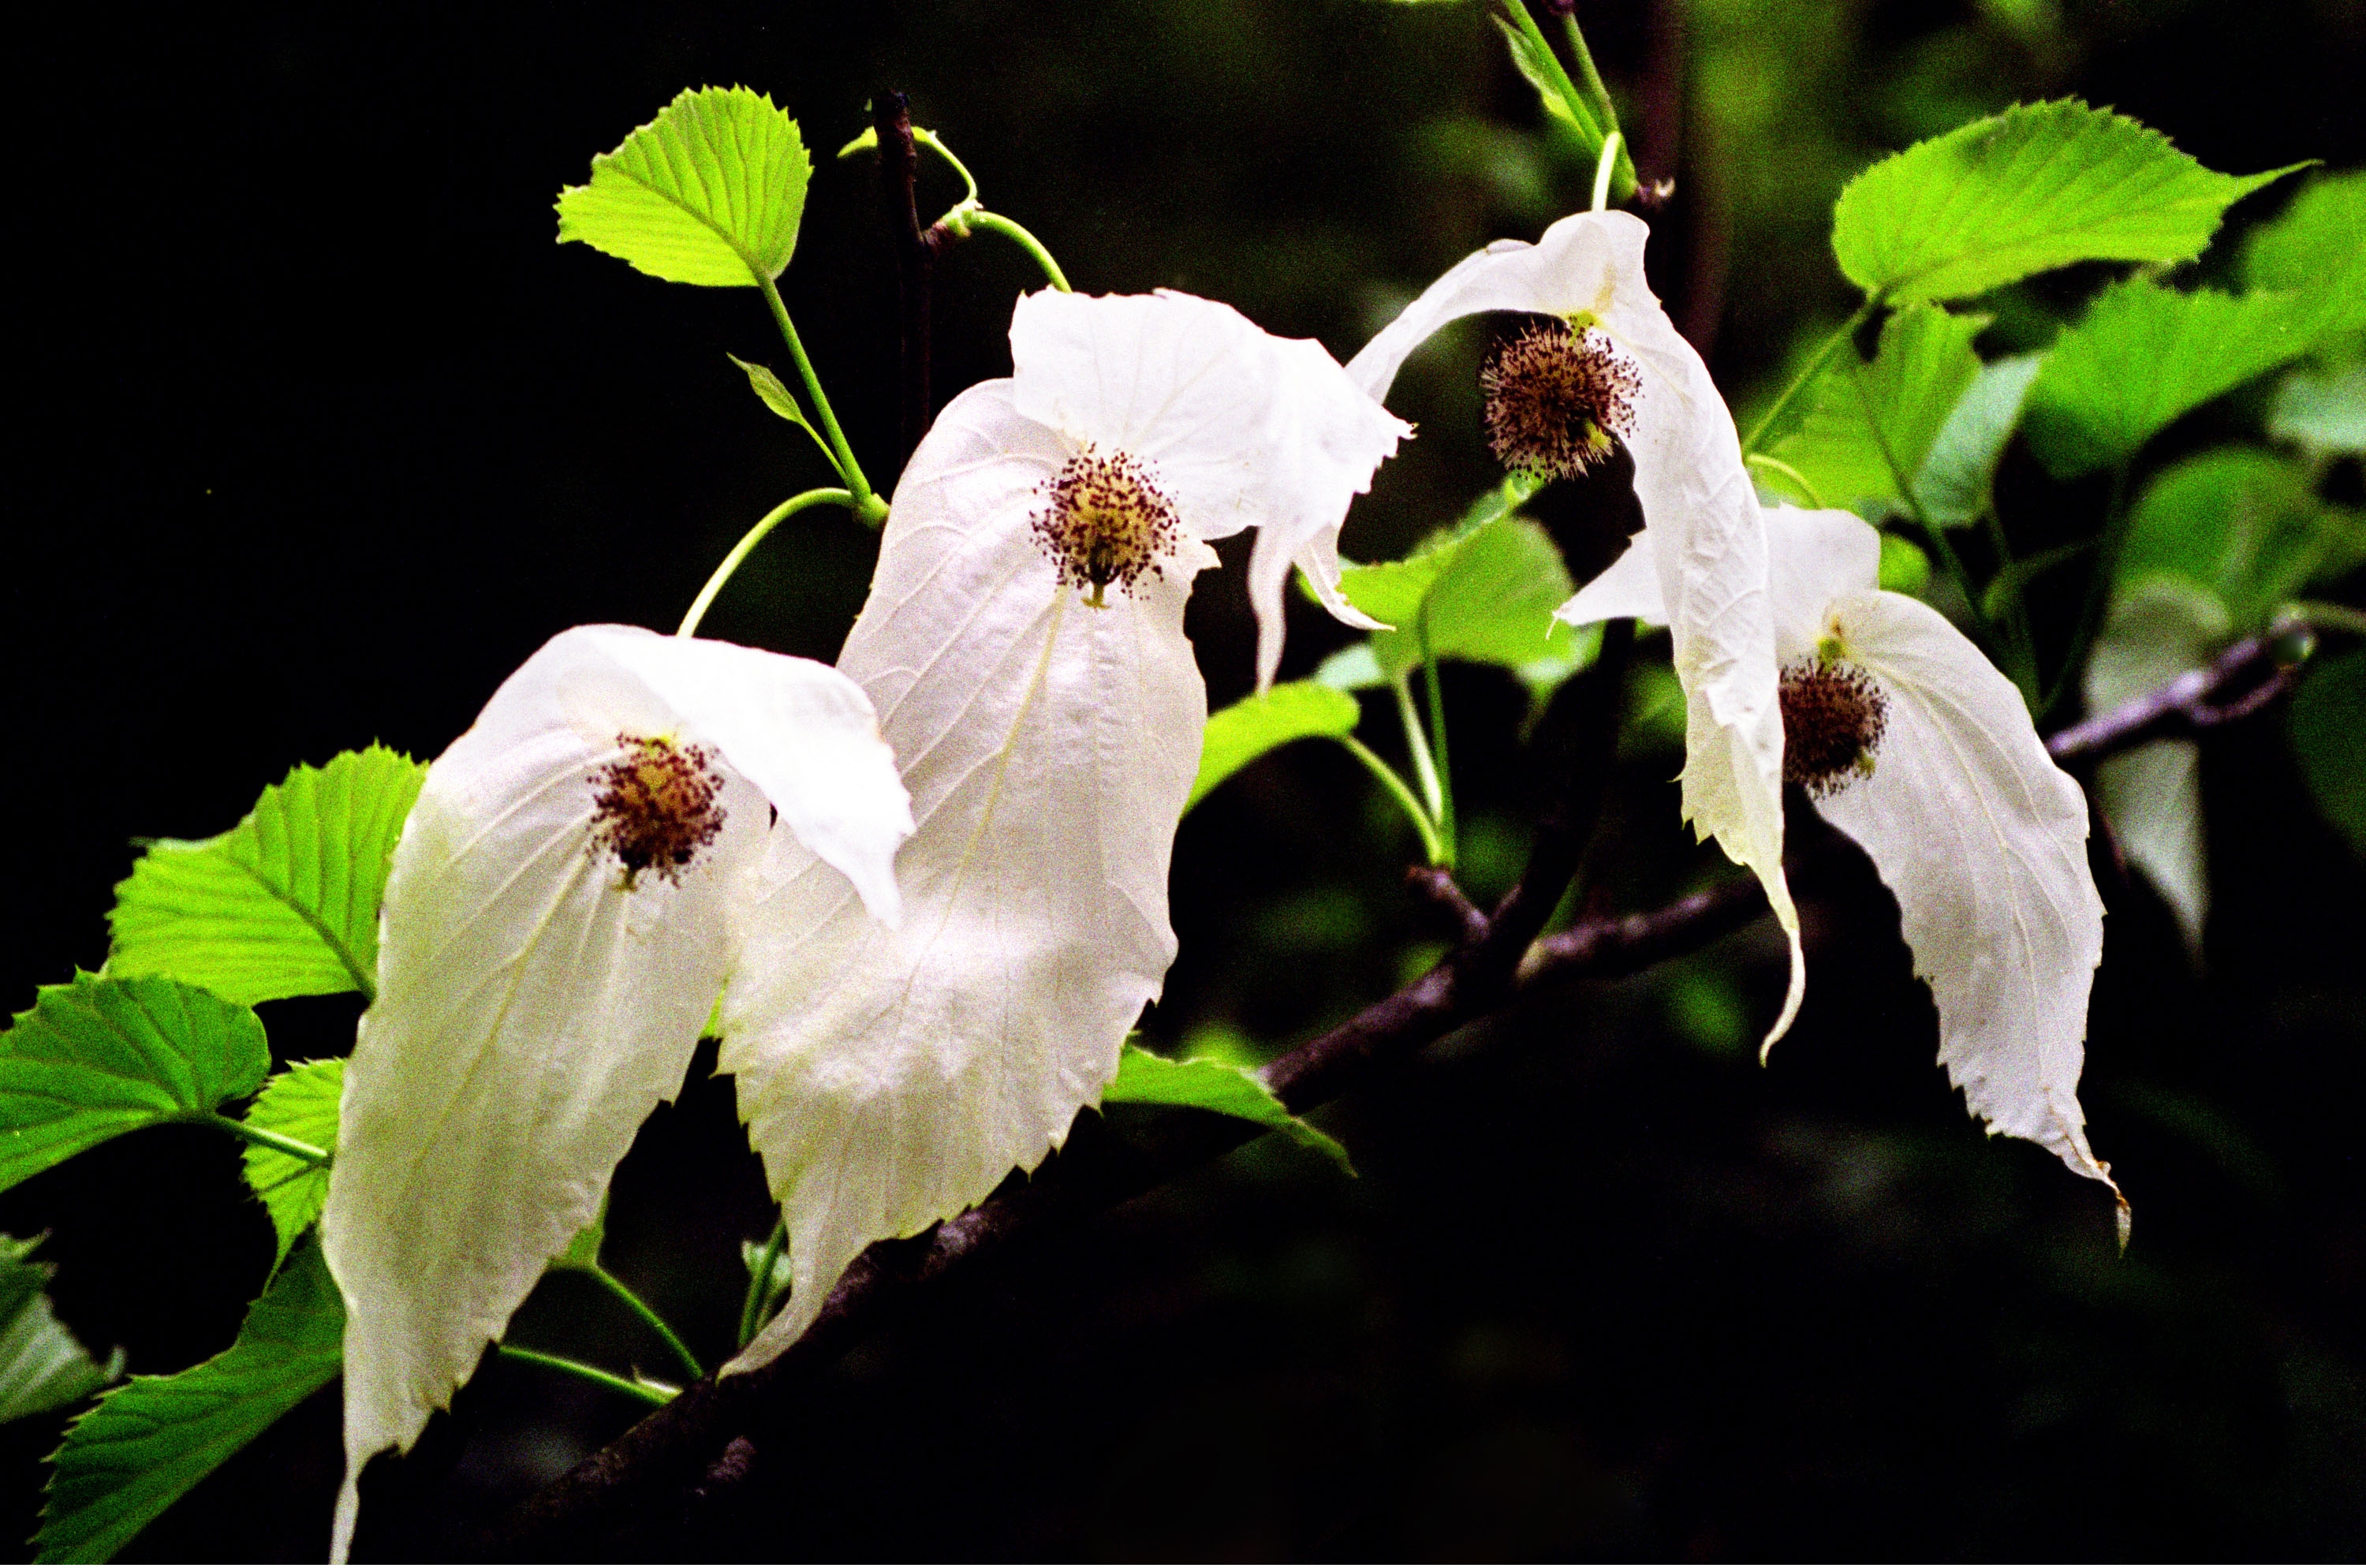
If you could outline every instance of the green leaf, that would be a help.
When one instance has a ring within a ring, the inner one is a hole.
[[[1572,131],[1591,155],[1598,157],[1606,134],[1583,102],[1573,103],[1560,87],[1561,67],[1539,52],[1533,39],[1498,15],[1492,18],[1504,38],[1515,68],[1535,90],[1548,117]]]
[[[2293,296],[2282,294],[2229,295],[2208,288],[2183,294],[2138,276],[2104,290],[2080,321],[2059,334],[2028,396],[2027,437],[2034,451],[2057,477],[2071,478],[2129,460],[2146,441],[2175,419],[2309,349],[2311,316]]]
[[[2322,812],[2342,831],[2360,854],[2366,854],[2366,649],[2324,661],[2310,671],[2293,698],[2291,716],[2291,733],[2303,774]]]
[[[2251,288],[2292,291],[2312,301],[2320,310],[2315,324],[2319,335],[2366,329],[2366,170],[2354,170],[2315,177],[2279,218],[2257,230],[2249,238],[2244,255],[2244,277]]]
[[[45,1292],[54,1266],[29,1260],[42,1238],[21,1240],[0,1234],[0,1423],[43,1412],[77,1401],[120,1376],[124,1355],[119,1348],[102,1367],[57,1319]]]
[[[727,354],[727,357],[745,374],[757,396],[772,412],[805,431],[834,464],[835,457],[824,437],[809,422],[789,389],[767,366],[744,361]]]
[[[270,1077],[243,1117],[249,1126],[278,1134],[333,1154],[339,1131],[339,1104],[345,1062],[342,1057],[297,1063]],[[309,1163],[291,1154],[252,1142],[243,1150],[244,1177],[272,1220],[277,1240],[274,1269],[283,1263],[297,1238],[318,1219],[327,1196],[329,1167]]]
[[[1343,692],[1354,692],[1384,685],[1387,682],[1369,638],[1350,644],[1325,659],[1313,676],[1313,682]]]
[[[1932,570],[1928,555],[1918,544],[1885,531],[1880,537],[1877,585],[1881,590],[1921,597],[1929,586]]]
[[[378,913],[392,851],[426,772],[400,752],[375,746],[338,755],[323,767],[298,766],[282,784],[267,787],[238,827],[204,841],[156,840],[116,890],[109,976],[167,975],[241,1003],[374,988]]]
[[[2308,468],[2292,458],[2257,448],[2225,447],[2196,454],[2163,470],[2150,481],[2133,507],[2117,573],[2123,592],[2146,581],[2165,578],[2185,582],[2223,603],[2237,626],[2255,627],[2310,582],[2341,575],[2366,558],[2366,528],[2356,516],[2318,499]]]
[[[2366,454],[2366,357],[2330,371],[2294,370],[2280,385],[2268,415],[2268,432],[2274,438],[2292,442],[2315,457]]]
[[[1254,1071],[1225,1063],[1203,1059],[1178,1061],[1155,1055],[1129,1043],[1123,1047],[1119,1073],[1103,1093],[1103,1103],[1156,1104],[1206,1110],[1243,1119],[1284,1133],[1303,1146],[1325,1154],[1351,1177],[1356,1173],[1344,1147],[1335,1139],[1288,1111]]]
[[[1868,365],[1845,349],[1839,363],[1820,378],[1811,402],[1797,426],[1773,446],[1769,454],[1797,471],[1814,490],[1802,500],[1860,510],[1875,519],[1905,507],[1899,475],[1910,481],[1920,471],[1949,416],[1975,383],[1982,367],[1970,344],[1992,319],[1982,315],[1956,315],[1927,303],[1900,310],[1884,323],[1875,358]]]
[[[2132,119],[2072,99],[2016,107],[1905,150],[1867,168],[1844,188],[1835,208],[1832,243],[1842,271],[1870,295],[1896,303],[1968,298],[2036,273],[2083,261],[2180,262],[2198,255],[2215,231],[2225,206],[2293,169],[2237,177],[2208,171],[2158,133]]]
[[[2004,449],[2020,420],[2025,398],[2042,366],[2043,355],[2015,355],[1985,365],[1945,418],[1915,479],[1914,491],[1926,520],[1936,528],[1971,525],[1991,509],[1993,479]]]
[[[17,1015],[0,1043],[0,1190],[110,1137],[155,1123],[202,1117],[224,1101],[252,1093],[263,1083],[270,1063],[265,1030],[251,1010],[166,978],[117,979],[78,974],[70,984],[41,987],[31,1009]]]
[[[103,1562],[111,1558],[173,1502],[340,1371],[344,1312],[317,1244],[305,1248],[253,1305],[232,1347],[198,1366],[169,1377],[137,1377],[107,1395],[73,1425],[54,1459],[41,1524],[33,1542],[38,1562]]]
[[[1437,536],[1402,560],[1344,569],[1342,590],[1356,607],[1396,629],[1373,634],[1369,645],[1383,677],[1392,680],[1421,663],[1424,627],[1436,657],[1505,666],[1534,687],[1549,687],[1590,660],[1594,634],[1583,637],[1553,617],[1553,611],[1575,591],[1558,550],[1541,526],[1523,517],[1502,515]]]
[[[604,1227],[608,1198],[603,1194],[600,1207],[592,1221],[572,1237],[566,1247],[553,1260],[551,1267],[588,1270],[599,1268],[599,1253],[604,1243]]]
[[[1187,813],[1222,782],[1265,752],[1293,740],[1316,736],[1345,738],[1354,731],[1361,714],[1357,701],[1344,692],[1313,681],[1279,683],[1261,694],[1253,694],[1210,716],[1205,728],[1200,769],[1184,808]]]
[[[636,130],[614,151],[592,159],[591,182],[561,190],[558,201],[560,243],[583,242],[660,279],[703,286],[749,287],[779,277],[794,254],[812,165],[794,120],[749,88],[684,90],[650,122]]]

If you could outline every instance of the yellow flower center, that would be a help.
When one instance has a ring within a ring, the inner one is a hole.
[[[653,871],[677,884],[682,871],[720,833],[727,814],[719,800],[723,781],[704,747],[679,745],[664,738],[638,738],[621,733],[615,739],[625,755],[593,773],[593,852],[612,853],[623,870],[623,889],[631,892],[642,872]]]
[[[1181,522],[1176,507],[1157,487],[1145,465],[1123,452],[1102,454],[1088,446],[1067,460],[1043,489],[1047,506],[1031,520],[1032,530],[1062,582],[1085,592],[1087,607],[1106,608],[1105,591],[1112,584],[1129,590],[1145,571],[1155,571],[1160,558],[1173,549],[1180,538]]]

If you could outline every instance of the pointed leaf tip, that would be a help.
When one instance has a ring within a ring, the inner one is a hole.
[[[713,287],[752,287],[779,277],[794,254],[812,164],[794,121],[764,96],[744,87],[687,89],[611,152],[593,158],[590,182],[563,189],[557,201],[560,243],[582,242],[663,280]]]

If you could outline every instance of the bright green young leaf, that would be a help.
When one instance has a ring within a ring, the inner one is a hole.
[[[1536,92],[1547,115],[1574,133],[1582,145],[1597,157],[1605,134],[1585,105],[1572,102],[1560,87],[1560,68],[1538,51],[1534,41],[1517,28],[1498,17],[1493,18],[1505,39],[1515,68]]]
[[[2274,438],[2293,443],[2313,457],[2366,455],[2366,358],[2360,358],[2334,370],[2298,369],[2287,376],[2276,392],[2268,419],[2268,433]]]
[[[2034,452],[2059,477],[2071,478],[2125,461],[2171,421],[2307,350],[2312,341],[2308,314],[2293,296],[2279,294],[2232,296],[2208,288],[2182,293],[2135,276],[2100,295],[2082,321],[2060,333],[2028,395],[2027,436]]]
[[[282,784],[267,787],[245,819],[228,832],[202,840],[156,840],[116,890],[109,976],[167,975],[240,1003],[374,988],[378,913],[391,852],[426,771],[397,751],[377,746],[340,754],[323,767],[298,766]]]
[[[776,278],[786,268],[795,246],[811,165],[794,120],[749,88],[708,88],[685,91],[612,152],[593,158],[589,184],[562,189],[558,201],[560,243],[581,241],[662,280],[714,287],[750,287]]]
[[[2354,650],[2325,661],[2310,671],[2293,700],[2291,731],[2303,774],[2322,812],[2338,828],[2360,854],[2366,854],[2366,650]]]
[[[2044,362],[2041,355],[2021,355],[1985,365],[1943,423],[1913,483],[1925,519],[1935,527],[1959,527],[1976,523],[1993,504],[1992,485],[2004,448],[2019,423],[2025,398]]]
[[[149,1125],[210,1115],[222,1101],[249,1095],[261,1086],[270,1065],[265,1030],[251,1010],[166,978],[113,979],[84,974],[64,985],[41,987],[31,1009],[17,1015],[0,1043],[0,1190],[108,1138]]]
[[[1205,729],[1200,768],[1184,808],[1187,813],[1227,777],[1267,751],[1292,740],[1315,736],[1344,738],[1352,733],[1361,716],[1357,700],[1340,690],[1311,681],[1279,683],[1261,694],[1253,694],[1210,716]]]
[[[1833,248],[1843,272],[1869,294],[1894,303],[1968,298],[2031,275],[2083,261],[2179,262],[2200,254],[2229,203],[2293,170],[2239,177],[2208,171],[2160,135],[2134,120],[2071,99],[2012,107],[1906,150],[1869,167],[1843,189],[1834,212]]]
[[[269,1078],[243,1117],[248,1125],[287,1137],[333,1155],[339,1134],[339,1102],[345,1063],[342,1057],[297,1063]],[[249,1185],[265,1207],[277,1236],[274,1269],[283,1263],[297,1238],[318,1219],[327,1194],[329,1169],[268,1145],[249,1143],[243,1150],[244,1173]]]
[[[233,1346],[202,1364],[170,1377],[137,1377],[107,1395],[73,1425],[54,1460],[41,1525],[33,1543],[38,1562],[107,1562],[175,1500],[305,1398],[340,1371],[344,1312],[317,1245],[306,1247],[251,1308]]]
[[[1955,315],[1933,304],[1901,309],[1885,322],[1874,360],[1867,365],[1844,349],[1839,363],[1824,374],[1799,424],[1771,448],[1770,455],[1796,470],[1814,490],[1801,501],[1862,510],[1876,518],[1904,507],[1900,477],[1910,482],[1921,470],[1944,425],[1981,372],[1971,342],[1992,320],[1983,315]],[[1781,479],[1780,470],[1763,470],[1768,479]]]
[[[2316,323],[2319,335],[2366,329],[2366,169],[2315,176],[2281,217],[2252,233],[2244,254],[2244,278],[2251,288],[2292,291],[2316,303],[2323,312]]]
[[[1349,1176],[1356,1174],[1346,1150],[1336,1140],[1288,1111],[1253,1071],[1229,1064],[1208,1060],[1176,1061],[1128,1043],[1123,1048],[1119,1073],[1104,1092],[1103,1103],[1155,1104],[1201,1109],[1233,1116],[1288,1134],[1295,1142],[1330,1156]]]
[[[42,1238],[21,1240],[0,1234],[0,1423],[53,1409],[94,1393],[120,1375],[124,1354],[119,1348],[104,1366],[97,1362],[57,1319],[45,1292],[54,1268],[29,1258]]]
[[[2309,470],[2293,459],[2260,448],[2222,447],[2187,457],[2157,475],[2135,502],[2118,567],[2122,592],[2147,580],[2166,578],[2188,583],[2223,604],[2237,626],[2255,627],[2312,581],[2340,576],[2366,558],[2366,522],[2317,498]]]
[[[727,354],[727,357],[745,374],[753,390],[771,412],[799,427],[818,446],[827,459],[835,464],[835,458],[826,440],[807,419],[794,397],[775,373],[763,365],[741,360]]]
[[[1342,590],[1358,608],[1395,629],[1373,634],[1369,646],[1384,678],[1392,679],[1421,664],[1424,631],[1436,656],[1513,668],[1532,686],[1548,687],[1587,662],[1592,640],[1552,618],[1552,612],[1574,592],[1569,574],[1549,536],[1531,520],[1507,514],[1436,537],[1402,560],[1345,569]]]
[[[1896,535],[1885,532],[1881,535],[1877,585],[1881,590],[1921,597],[1928,588],[1932,573],[1929,557],[1920,545]]]

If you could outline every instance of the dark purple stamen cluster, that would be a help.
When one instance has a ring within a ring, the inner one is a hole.
[[[719,800],[723,781],[704,747],[679,745],[662,738],[637,738],[621,733],[615,739],[625,755],[594,772],[592,780],[594,807],[593,851],[612,853],[624,871],[624,889],[631,890],[643,872],[653,871],[675,883],[701,849],[713,842],[723,827],[727,814]]]
[[[1784,780],[1803,785],[1812,797],[1826,798],[1873,772],[1875,756],[1887,726],[1888,696],[1865,671],[1842,660],[1813,658],[1794,662],[1781,671],[1777,695],[1785,731]]]
[[[1640,382],[1637,367],[1597,329],[1574,330],[1564,321],[1533,322],[1492,351],[1481,372],[1487,437],[1493,454],[1507,469],[1544,479],[1575,478],[1611,453],[1614,436],[1630,435]]]
[[[1182,523],[1175,506],[1156,487],[1147,468],[1122,451],[1103,455],[1089,446],[1070,458],[1045,486],[1046,507],[1031,520],[1032,532],[1053,563],[1061,582],[1086,591],[1087,605],[1105,608],[1104,591],[1112,584],[1128,589],[1178,543]]]

